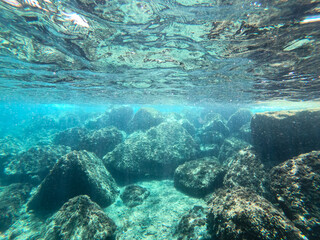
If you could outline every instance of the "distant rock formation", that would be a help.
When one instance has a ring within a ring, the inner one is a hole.
[[[172,177],[176,167],[185,162],[193,159],[198,155],[199,147],[190,134],[176,121],[168,121],[162,123],[156,127],[151,128],[146,132],[139,132],[131,134],[124,142],[118,145],[115,149],[104,156],[103,160],[107,168],[117,180],[119,182],[125,183],[132,182],[138,179],[155,179]]]

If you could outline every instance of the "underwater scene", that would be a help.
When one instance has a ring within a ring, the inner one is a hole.
[[[320,240],[320,38],[320,0],[64,0],[0,0],[0,239],[35,240],[132,240],[309,240]]]

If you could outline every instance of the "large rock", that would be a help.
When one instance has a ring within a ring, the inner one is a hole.
[[[281,162],[289,159],[294,156],[314,150],[320,150],[320,109],[316,110],[285,111],[259,113],[254,115],[251,122],[252,136],[253,144],[255,148],[262,156],[262,160],[267,161],[272,161]]]
[[[121,132],[117,129],[113,127],[109,127],[96,130],[88,130],[84,128],[74,128],[58,133],[55,137],[55,144],[61,144],[69,146],[74,150],[86,150],[92,152],[94,152],[97,156],[102,158],[106,153],[112,151],[115,147],[115,146],[123,141],[123,136]]]
[[[217,188],[222,186],[225,169],[219,163],[205,159],[198,159],[191,161],[187,162],[181,165],[175,170],[174,177],[174,186],[179,190],[191,196],[198,197],[203,197],[209,193],[213,192]]]
[[[136,133],[129,136],[124,142],[120,144],[111,152],[105,155],[103,159],[106,166],[115,178],[120,182],[130,182],[141,179],[169,177],[173,176],[175,168],[184,162],[195,158],[198,152],[198,146],[190,135],[180,124],[175,121],[165,122],[156,127],[152,128],[145,133]]]
[[[219,190],[213,194],[212,199],[208,202],[209,212],[207,216],[209,232],[216,238],[213,239],[230,240],[246,239],[255,240],[269,240],[290,239],[294,240],[301,239],[306,239],[299,229],[295,227],[293,223],[281,212],[274,207],[271,203],[262,197],[244,188],[238,188],[240,189],[226,190]]]
[[[224,186],[229,189],[234,188],[242,187],[246,187],[258,194],[270,200],[273,200],[270,193],[270,181],[269,176],[264,166],[261,161],[252,148],[246,148],[239,151],[229,163],[228,162],[227,169],[228,169],[223,181]]]
[[[129,121],[132,119],[133,115],[133,109],[129,106],[119,106],[111,109],[109,113],[109,124],[116,127],[121,130],[126,130],[128,126]]]
[[[305,235],[311,240],[319,239],[320,233],[320,151],[314,151],[309,153],[300,155],[281,164],[275,167],[271,171],[271,189],[286,214]]]
[[[207,230],[207,220],[206,222],[207,209],[206,209],[201,206],[194,206],[190,211],[181,218],[178,225],[176,229],[175,235],[176,235],[178,240],[187,240],[194,239],[208,240],[212,239],[210,235]]]
[[[245,109],[240,109],[232,115],[230,117],[228,120],[227,125],[230,130],[230,131],[234,132],[239,131],[241,127],[247,123],[250,123],[252,117],[252,113],[249,110]]]
[[[114,180],[105,167],[100,159],[93,153],[85,151],[74,151],[59,159],[49,174],[42,182],[33,195],[28,204],[29,209],[48,211],[52,211],[57,209],[63,205],[69,199],[78,195],[88,195],[102,207],[106,207],[114,201],[118,193],[119,192]]]
[[[140,108],[135,114],[133,118],[129,123],[129,127],[131,132],[139,130],[145,131],[151,128],[158,125],[165,120],[162,114],[158,110],[151,108]]]
[[[48,221],[45,233],[44,240],[70,240],[85,239],[108,240],[115,239],[116,226],[112,219],[108,217],[98,205],[92,201],[91,201],[89,197],[85,195],[81,195],[71,199],[61,207],[59,211],[52,216]]]
[[[38,184],[40,183],[57,161],[59,158],[71,151],[70,147],[62,146],[37,146],[33,147],[26,151],[19,154],[14,157],[5,165],[4,170],[4,176],[7,181],[14,182],[28,182]]]
[[[31,189],[31,185],[27,184],[21,184],[17,183],[19,184],[12,184],[8,186],[2,187],[0,187],[0,232],[3,232],[9,228],[18,218],[21,214],[21,209],[22,205],[26,202],[28,197],[29,197],[29,193]]]

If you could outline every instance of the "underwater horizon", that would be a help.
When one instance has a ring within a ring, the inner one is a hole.
[[[132,240],[319,240],[320,229],[320,0],[92,0],[0,0],[0,239],[31,240]]]

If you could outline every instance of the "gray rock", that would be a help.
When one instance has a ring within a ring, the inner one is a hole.
[[[137,185],[130,185],[126,187],[123,192],[120,196],[122,200],[125,205],[131,208],[142,204],[145,199],[150,195],[150,193],[147,189]]]
[[[153,127],[158,125],[164,121],[164,117],[163,116],[160,112],[155,109],[151,108],[140,108],[135,114],[133,118],[129,123],[129,127],[131,132],[139,130],[145,131]]]
[[[226,188],[230,189],[232,188],[245,187],[266,198],[269,200],[275,200],[271,197],[270,190],[270,180],[267,172],[264,166],[261,161],[252,148],[246,148],[241,150],[240,150],[228,164],[227,168],[227,172],[224,178],[223,183]]]
[[[76,127],[74,128],[68,129],[64,131],[57,133],[54,138],[54,143],[58,145],[65,145],[70,147],[74,150],[80,150],[82,146],[82,144],[85,140],[90,131],[85,128]]]
[[[233,157],[238,153],[238,151],[244,148],[252,146],[250,144],[238,138],[232,137],[225,139],[220,149],[219,148],[219,153],[218,157],[219,161],[225,165],[228,164],[229,161],[232,161]]]
[[[26,151],[19,154],[14,157],[5,165],[4,170],[4,176],[6,181],[13,182],[27,182],[35,184],[39,184],[43,179],[49,172],[59,158],[71,151],[70,147],[53,145],[54,146],[37,146],[33,147]]]
[[[254,115],[251,122],[252,135],[253,145],[258,152],[262,155],[262,160],[269,162],[274,165],[289,159],[302,153],[306,153],[315,150],[320,150],[320,112],[319,108],[314,110],[286,111],[259,113]]]
[[[74,128],[58,133],[55,137],[54,143],[61,144],[69,146],[74,150],[86,150],[95,153],[98,157],[102,157],[108,152],[112,151],[115,147],[115,146],[123,141],[123,136],[121,132],[117,129],[113,127],[109,127],[96,130],[88,130],[84,128]]]
[[[116,226],[112,219],[107,216],[99,206],[95,203],[86,195],[81,195],[71,199],[60,208],[58,212],[53,215],[47,222],[48,222],[45,233],[44,240],[66,240],[87,239],[106,240],[110,240],[115,239]]]
[[[180,119],[179,122],[182,126],[183,127],[184,127],[191,136],[195,136],[196,132],[196,130],[193,124],[188,121],[187,119]]]
[[[121,130],[126,130],[128,126],[129,121],[132,119],[133,115],[133,109],[129,106],[118,106],[120,107],[115,107],[110,110],[109,115],[109,124],[112,126],[114,126]]]
[[[37,189],[28,203],[28,209],[31,209],[39,211],[53,211],[59,208],[69,199],[78,195],[88,195],[102,207],[106,207],[114,201],[118,193],[119,192],[114,180],[105,167],[100,159],[93,153],[85,151],[74,151],[59,159],[53,168]]]
[[[234,132],[239,131],[242,126],[250,122],[253,115],[249,110],[245,109],[240,109],[232,115],[230,117],[228,120],[227,125],[230,130],[230,131]]]
[[[214,239],[228,240],[243,239],[268,240],[291,239],[306,239],[299,229],[295,227],[293,223],[280,211],[275,208],[269,201],[245,188],[238,188],[240,189],[224,190],[219,190],[213,194],[212,199],[208,202],[209,212],[207,216],[209,232],[215,237]]]
[[[202,144],[216,144],[221,145],[225,137],[229,136],[229,130],[224,119],[219,115],[215,115],[217,116],[212,120],[206,123],[199,131],[198,136],[201,141]]]
[[[271,170],[271,189],[286,214],[305,235],[311,240],[319,239],[320,231],[320,155],[320,151],[314,151],[309,153],[300,155],[282,163]]]
[[[99,115],[86,121],[85,124],[84,124],[87,129],[91,129],[91,130],[95,129],[99,129],[104,128],[108,126],[109,126],[109,112],[105,112],[105,113]]]
[[[207,220],[206,222],[207,209],[201,206],[194,206],[190,211],[181,218],[177,227],[176,230],[175,234],[178,240],[194,240],[199,239],[204,240],[208,240],[212,239],[211,236],[207,230]]]
[[[213,192],[216,189],[222,186],[225,169],[217,162],[211,160],[205,159],[199,159],[187,162],[181,165],[175,170],[174,177],[174,186],[179,190],[191,196],[198,197],[203,197],[208,194]]]
[[[0,232],[3,232],[9,228],[18,218],[21,214],[20,209],[25,202],[26,202],[28,197],[29,197],[29,193],[31,189],[31,185],[27,184],[21,184],[17,183],[19,184],[12,184],[8,186],[2,187],[0,187]]]
[[[131,182],[140,179],[152,179],[166,177],[172,177],[176,167],[188,160],[194,159],[198,153],[199,148],[197,144],[190,135],[180,124],[175,121],[165,122],[156,127],[152,128],[145,133],[143,132],[132,134],[122,143],[118,145],[115,149],[104,156],[103,160],[107,168],[119,182]]]

